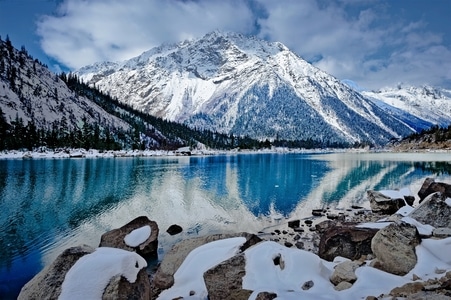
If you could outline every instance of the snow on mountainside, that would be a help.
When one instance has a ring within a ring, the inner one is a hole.
[[[67,129],[82,128],[84,119],[89,124],[97,124],[106,128],[119,128],[123,130],[130,130],[130,125],[120,119],[105,112],[101,107],[84,97],[76,96],[59,77],[35,60],[31,59],[24,50],[20,51],[8,46],[5,42],[1,41],[0,48],[1,53],[0,58],[3,66],[6,62],[7,67],[0,71],[0,107],[8,123],[21,119],[25,125],[32,121],[37,128],[51,128],[53,124],[63,125]]]
[[[273,138],[295,140],[310,139],[332,142],[364,142],[383,143],[394,137],[404,136],[413,132],[412,126],[385,112],[380,107],[328,74],[316,68],[292,52],[280,42],[272,43],[238,34],[214,31],[198,39],[171,45],[162,45],[127,61],[116,63],[100,63],[85,67],[76,72],[82,79],[137,109],[166,119],[185,123],[198,128],[206,128],[222,132],[262,139]]]
[[[451,90],[434,88],[429,86],[417,87],[398,85],[398,88],[385,89],[378,91],[364,91],[362,94],[372,100],[379,106],[388,112],[397,116],[397,117],[406,121],[411,120],[416,130],[427,129],[434,125],[442,127],[448,127],[451,123]]]

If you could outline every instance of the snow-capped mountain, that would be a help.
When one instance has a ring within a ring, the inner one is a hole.
[[[331,142],[364,142],[383,143],[394,137],[400,137],[413,132],[413,128],[393,115],[388,114],[377,105],[335,78],[313,66],[278,42],[273,43],[237,34],[214,31],[201,38],[176,44],[160,46],[127,61],[115,63],[105,62],[85,67],[76,72],[82,79],[132,107],[159,117],[188,124],[194,127],[211,129],[219,132],[248,136],[261,139],[272,138],[295,140],[309,139]]]
[[[451,123],[451,91],[449,90],[436,88],[428,86],[417,87],[409,86],[404,86],[400,84],[395,88],[389,88],[376,91],[363,91],[362,94],[370,99],[379,106],[391,114],[409,124],[418,131],[429,128],[434,125],[442,127],[448,127]]]

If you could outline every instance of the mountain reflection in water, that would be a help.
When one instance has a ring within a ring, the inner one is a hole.
[[[310,216],[311,209],[329,206],[346,208],[353,204],[365,205],[367,189],[392,189],[408,187],[416,194],[425,177],[434,177],[438,181],[451,182],[451,155],[444,153],[419,154],[369,153],[333,153],[329,154],[245,154],[198,157],[69,159],[0,160],[0,250],[0,299],[15,298],[23,285],[66,248],[81,244],[98,245],[102,233],[125,224],[137,216],[146,215],[159,224],[161,255],[176,241],[184,238],[212,233],[245,231],[256,232],[277,222],[284,222],[282,218],[300,218]],[[172,237],[164,232],[174,222],[185,228],[182,234]]]

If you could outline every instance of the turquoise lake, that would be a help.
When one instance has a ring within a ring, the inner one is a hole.
[[[379,190],[409,187],[415,196],[425,178],[432,177],[439,181],[451,183],[451,153],[418,153],[414,154],[374,153],[286,154],[263,153],[259,154],[237,154],[194,157],[104,158],[80,159],[16,159],[0,160],[0,299],[15,299],[23,285],[66,248],[82,244],[98,246],[101,234],[112,229],[120,227],[140,215],[145,215],[158,223],[160,230],[160,258],[178,240],[212,233],[245,231],[255,233],[278,222],[284,222],[288,219],[311,217],[311,209],[326,207],[347,208],[354,204],[369,207],[366,201],[366,191],[370,189]],[[184,233],[170,237],[165,230],[173,223],[183,227]]]

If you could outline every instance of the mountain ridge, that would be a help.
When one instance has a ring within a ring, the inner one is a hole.
[[[76,72],[82,79],[139,110],[173,121],[184,123],[197,128],[209,129],[228,134],[241,135],[245,134],[258,139],[284,139],[291,140],[312,138],[323,141],[344,142],[368,142],[382,144],[393,138],[397,138],[411,133],[415,130],[398,118],[385,114],[384,110],[335,78],[308,63],[279,42],[269,42],[239,34],[215,31],[199,39],[154,48],[132,59],[119,63],[104,63],[82,68]]]
[[[426,85],[417,87],[403,84],[399,84],[395,87],[391,88],[386,88],[375,91],[361,91],[362,94],[387,112],[395,115],[406,122],[410,122],[417,132],[422,130],[431,128],[433,126],[446,127],[451,124],[451,91]]]

